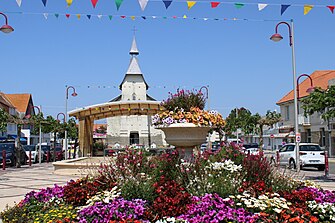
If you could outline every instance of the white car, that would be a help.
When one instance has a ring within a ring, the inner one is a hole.
[[[25,145],[23,146],[25,151],[28,158],[27,162],[28,161],[29,163],[29,156],[30,152],[28,151],[31,151],[31,162],[33,163],[37,163],[38,161],[38,155],[39,155],[38,153],[39,149],[38,145]],[[41,154],[42,160],[43,162],[45,154],[43,150],[42,150]]]
[[[315,167],[319,169],[317,170],[323,171],[325,168],[325,154],[318,144],[310,143],[301,143],[299,144],[300,166],[301,168],[306,167]],[[295,161],[296,155],[295,144],[291,143],[283,146],[279,151],[279,164],[282,165],[288,166],[290,168],[296,168],[296,159]]]

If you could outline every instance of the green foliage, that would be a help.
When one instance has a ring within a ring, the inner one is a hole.
[[[138,199],[142,199],[152,203],[157,196],[154,191],[153,182],[145,178],[147,177],[144,173],[143,175],[136,179],[130,179],[124,183],[121,187],[121,193],[123,198],[127,200]]]
[[[9,116],[8,118],[9,115],[4,109],[0,108],[0,131],[3,132],[7,130],[7,124],[8,120]]]
[[[315,88],[314,91],[302,100],[303,105],[302,106],[305,112],[305,115],[311,115],[317,112],[321,114],[321,118],[326,121],[332,118],[335,118],[335,86],[331,86],[326,90],[324,90],[320,88]]]
[[[201,109],[202,110],[204,109],[206,100],[204,96],[201,91],[192,90],[194,91],[186,90],[179,90],[178,88],[177,93],[173,94],[170,91],[168,99],[163,101],[162,104],[166,109],[170,111],[174,111],[176,109],[182,109],[187,112],[189,112],[190,111],[192,107]]]
[[[233,132],[237,131],[237,129],[242,129],[242,130],[245,134],[249,134],[253,132],[256,126],[256,120],[255,118],[249,110],[242,107],[243,108],[237,108],[233,109],[226,119],[226,123],[224,129],[224,130],[227,134],[231,134]]]

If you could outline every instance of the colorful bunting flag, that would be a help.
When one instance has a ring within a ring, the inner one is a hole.
[[[221,2],[211,2],[211,8],[216,8],[220,3]]]
[[[55,16],[57,19],[59,16],[59,14],[56,13]]]
[[[190,10],[196,3],[196,1],[187,1],[188,10]]]
[[[259,11],[263,10],[268,4],[258,4],[258,7]]]
[[[144,11],[148,2],[148,0],[139,0],[139,3],[142,11]]]
[[[123,19],[127,17],[125,16],[119,16]]]
[[[100,19],[102,18],[102,15],[100,14],[96,16]]]
[[[146,20],[146,17],[145,16],[141,16],[142,18],[142,19]]]
[[[91,19],[91,15],[86,15],[89,20]]]
[[[172,0],[163,0],[164,6],[165,4],[166,9],[168,9],[172,2]]]
[[[158,17],[156,16],[152,16],[153,19],[156,19]]]
[[[81,18],[81,14],[76,14],[76,16],[79,20]]]
[[[70,14],[65,14],[68,19],[70,16]]]
[[[44,18],[47,19],[48,17],[48,13],[43,13]]]
[[[111,21],[113,17],[112,15],[111,15],[108,16]]]
[[[72,5],[73,0],[66,0],[68,8],[69,7]]]
[[[91,0],[91,2],[93,6],[93,8],[95,8],[98,1],[99,0]]]
[[[47,0],[42,0],[43,5],[46,7]]]
[[[281,5],[281,15],[283,15],[283,14],[287,9],[287,8],[291,6],[292,5]]]
[[[184,14],[183,19],[186,19],[188,17],[185,15]]]
[[[237,9],[239,9],[243,7],[245,5],[242,3],[236,3],[234,4]]]
[[[20,8],[21,6],[22,0],[16,0],[17,3]]]
[[[115,0],[115,3],[116,5],[118,11],[120,7],[123,1],[124,0]]]
[[[327,6],[327,8],[329,8],[332,14],[333,13],[334,13],[335,6]]]
[[[308,14],[310,11],[310,9],[311,11],[314,6],[315,5],[313,5],[304,5],[304,15]]]
[[[132,20],[135,20],[135,16],[130,16]]]

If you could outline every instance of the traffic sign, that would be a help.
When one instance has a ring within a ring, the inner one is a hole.
[[[271,133],[270,138],[274,138],[274,134],[272,134]]]
[[[301,134],[300,133],[296,133],[296,142],[299,142],[300,144],[301,140]]]

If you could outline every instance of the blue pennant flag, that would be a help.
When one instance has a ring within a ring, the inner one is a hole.
[[[165,4],[165,6],[167,10],[169,6],[170,6],[172,2],[172,0],[163,0],[164,6]]]
[[[87,18],[90,19],[91,19],[91,15],[87,15]]]
[[[43,3],[46,8],[46,6],[47,0],[42,0]]]
[[[291,6],[292,5],[281,5],[281,15],[283,15],[283,14],[287,9],[287,8]]]

